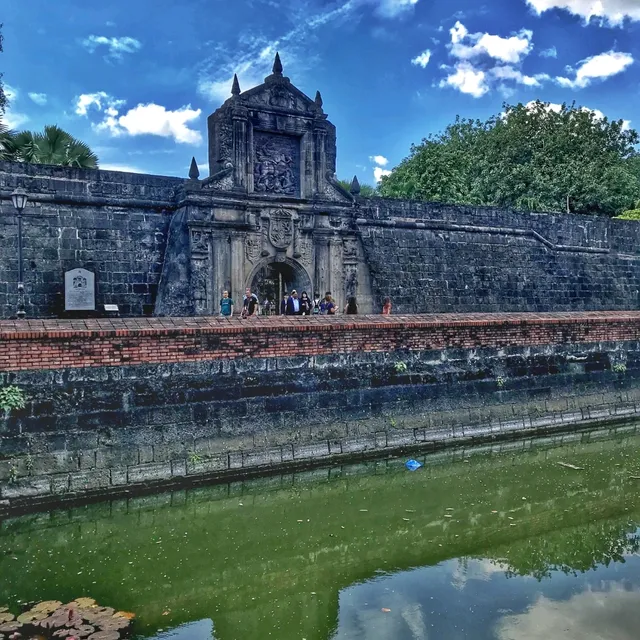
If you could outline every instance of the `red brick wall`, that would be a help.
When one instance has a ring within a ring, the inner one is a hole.
[[[242,320],[211,317],[189,318],[130,318],[126,319],[0,321],[0,371],[129,365],[254,357],[284,357],[339,354],[357,352],[541,345],[584,342],[640,340],[640,312],[578,312],[547,314],[443,314],[408,316],[275,317]]]

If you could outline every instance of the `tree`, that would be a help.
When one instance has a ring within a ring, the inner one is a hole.
[[[4,114],[6,106],[7,101],[2,80],[3,76],[3,72],[0,72],[0,114]],[[4,52],[3,51],[3,36],[1,31],[3,24],[0,23],[0,53]]]
[[[360,195],[364,197],[374,197],[379,195],[379,194],[376,188],[370,185],[366,184],[360,184]],[[342,180],[337,180],[340,184],[346,191],[350,192],[351,186],[351,182],[347,180]]]
[[[539,101],[527,105],[505,106],[504,112],[484,122],[459,118],[442,133],[425,139],[420,145],[413,145],[409,156],[387,176],[383,177],[378,190],[382,196],[408,198],[466,204],[489,205],[541,211],[561,211],[615,215],[630,207],[640,195],[640,168],[634,147],[640,139],[635,130],[626,130],[623,121],[610,121],[587,109],[566,104],[558,108]]]
[[[14,149],[12,155],[13,160],[21,162],[67,166],[82,168],[98,168],[98,159],[95,153],[84,143],[76,139],[67,132],[54,125],[46,126],[43,133],[27,131],[18,133],[13,136]]]

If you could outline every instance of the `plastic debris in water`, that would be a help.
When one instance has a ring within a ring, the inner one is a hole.
[[[411,471],[414,471],[418,469],[424,465],[413,459],[411,459],[405,463],[406,468]]]

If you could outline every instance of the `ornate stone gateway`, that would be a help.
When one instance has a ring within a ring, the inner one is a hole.
[[[273,304],[277,315],[280,311],[280,302],[285,292],[289,293],[295,289],[300,296],[304,290],[311,299],[314,293],[311,287],[311,282],[305,270],[301,268],[292,261],[286,262],[274,262],[263,265],[253,276],[250,284],[252,291],[258,295],[261,304],[266,300]]]
[[[351,294],[357,297],[361,312],[371,311],[370,279],[352,214],[356,195],[345,191],[335,179],[336,153],[336,129],[327,119],[319,92],[313,101],[283,77],[280,60],[277,53],[272,72],[261,85],[242,93],[235,77],[230,98],[208,118],[210,177],[200,181],[197,164],[193,162],[180,207],[174,214],[156,304],[156,315],[214,314],[219,312],[219,301],[224,288],[239,299],[249,285],[260,295],[279,299],[285,289],[307,290],[308,294],[331,292],[341,307]]]

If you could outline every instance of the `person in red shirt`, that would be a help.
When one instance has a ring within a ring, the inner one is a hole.
[[[389,297],[385,297],[383,301],[383,305],[382,314],[385,315],[391,315],[392,305],[391,301]]]

